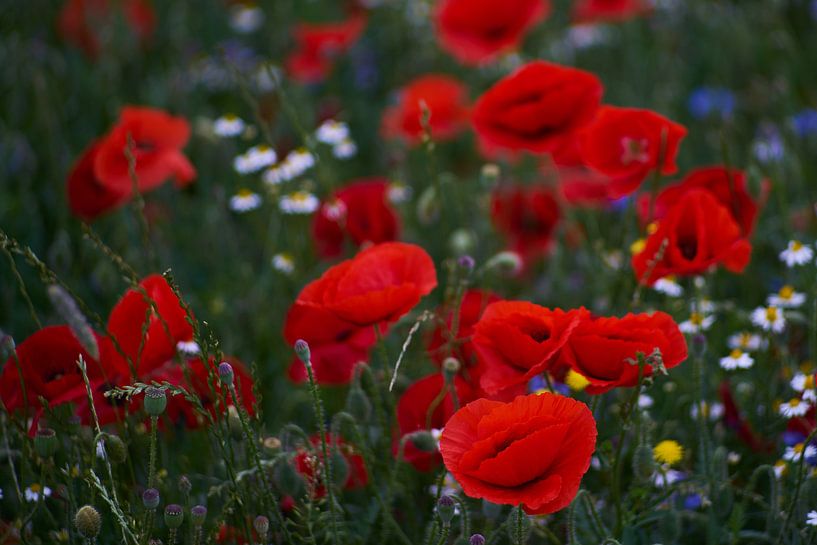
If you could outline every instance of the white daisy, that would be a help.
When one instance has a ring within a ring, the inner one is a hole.
[[[811,261],[814,256],[814,252],[810,246],[807,246],[796,240],[791,240],[788,244],[786,249],[781,252],[779,256],[781,261],[785,263],[787,267],[791,268],[797,265],[803,265]]]
[[[346,139],[339,143],[333,147],[333,154],[336,158],[341,159],[347,159],[353,157],[357,152],[357,147],[355,143],[350,139]]]
[[[317,129],[315,135],[318,141],[333,146],[335,146],[350,138],[350,133],[347,123],[336,121],[331,119],[323,122]]]
[[[387,191],[387,197],[388,201],[394,204],[397,204],[408,201],[411,197],[412,191],[410,187],[400,182],[393,182],[389,184]]]
[[[790,401],[780,404],[779,411],[782,416],[789,418],[804,416],[808,411],[809,407],[808,403],[799,398],[792,398]]]
[[[258,194],[246,189],[241,189],[238,193],[230,198],[229,205],[230,208],[233,212],[242,213],[254,210],[261,206],[262,200]]]
[[[642,409],[647,409],[653,406],[654,402],[653,398],[646,394],[640,394],[638,400],[638,407]]]
[[[759,307],[754,310],[751,315],[751,319],[752,323],[764,330],[779,333],[783,331],[785,327],[785,320],[781,309],[773,305],[768,307]]]
[[[653,482],[655,486],[661,488],[666,487],[685,478],[685,474],[680,471],[664,467],[657,471],[653,475]]]
[[[793,446],[787,447],[783,455],[783,459],[790,462],[798,462],[804,454],[807,459],[813,458],[817,453],[817,448],[810,444],[805,447],[803,443],[799,443]]]
[[[184,355],[193,356],[198,355],[201,351],[200,346],[194,341],[179,341],[176,345],[177,351]]]
[[[711,300],[707,298],[703,298],[696,302],[695,309],[699,312],[705,314],[709,314],[715,312],[716,308],[716,304]],[[700,278],[699,276],[696,280]]]
[[[718,402],[710,403],[703,401],[702,403],[704,416],[705,416],[710,420],[718,420],[724,415],[724,408],[723,404]],[[698,405],[692,404],[690,411],[690,416],[695,421],[698,417]]]
[[[728,339],[728,345],[730,349],[739,349],[746,352],[753,352],[765,348],[768,344],[766,339],[757,334],[748,332],[742,332],[731,335]]]
[[[679,329],[684,333],[689,334],[693,334],[708,330],[715,321],[715,316],[707,316],[700,312],[692,312],[689,319],[679,324]]]
[[[720,359],[719,362],[721,367],[726,370],[745,369],[752,367],[754,360],[750,355],[738,349],[733,349],[729,355]]]
[[[807,513],[806,522],[807,525],[812,526],[817,526],[817,510],[812,510]]]
[[[243,154],[235,157],[233,166],[236,171],[241,174],[247,174],[256,172],[275,163],[277,156],[274,150],[270,147],[266,145],[259,145],[251,148]]]
[[[779,460],[773,465],[773,470],[776,478],[780,479],[787,470],[787,463],[783,460]]]
[[[320,204],[319,199],[314,195],[305,191],[296,191],[283,196],[279,202],[279,207],[281,211],[287,214],[310,214],[317,210]]]
[[[294,271],[295,263],[293,258],[290,254],[286,253],[276,253],[272,258],[271,263],[274,269],[285,274],[290,274]]]
[[[451,473],[446,473],[442,485],[440,495],[457,495],[461,490],[461,488]],[[438,492],[436,484],[429,486],[429,494],[436,496]]]
[[[214,121],[213,126],[213,130],[215,134],[221,137],[232,137],[240,135],[244,130],[246,126],[244,121],[236,115],[230,114],[225,114]]]
[[[801,396],[802,400],[811,404],[817,404],[817,390],[813,389],[807,389],[803,391]]]
[[[683,293],[683,287],[677,283],[674,276],[670,275],[656,280],[652,287],[657,291],[671,297],[680,297]]]
[[[259,29],[263,23],[265,18],[263,10],[254,3],[242,3],[237,5],[231,10],[230,17],[230,26],[236,32],[242,34],[249,34]]]
[[[730,451],[727,455],[727,461],[730,465],[734,465],[740,462],[741,458],[741,454],[737,452],[733,451]]]
[[[48,487],[35,483],[27,487],[24,491],[24,496],[27,501],[31,502],[35,502],[39,501],[41,491],[43,495],[46,498],[51,496],[52,490]]]
[[[804,293],[796,292],[792,286],[788,285],[784,285],[779,291],[778,293],[770,295],[767,299],[768,305],[784,308],[796,308],[801,306],[806,300],[806,296]]]
[[[287,170],[280,165],[275,166],[267,169],[262,176],[262,180],[269,185],[277,185],[283,182],[288,181],[291,179]]]
[[[576,49],[584,49],[604,42],[608,37],[608,31],[603,25],[593,24],[577,24],[569,27],[566,37],[565,36],[566,43]]]
[[[290,173],[295,177],[299,176],[315,165],[315,158],[306,148],[299,148],[290,152],[285,159],[286,167],[290,169]]]
[[[815,385],[814,375],[802,373],[798,373],[790,380],[790,385],[793,389],[799,393],[801,393],[809,389],[813,389]]]

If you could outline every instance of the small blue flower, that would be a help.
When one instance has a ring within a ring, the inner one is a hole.
[[[689,510],[695,510],[699,509],[702,505],[702,499],[700,495],[694,493],[686,496],[683,502],[684,509]]]
[[[805,108],[793,116],[792,116],[791,121],[794,131],[799,137],[803,138],[817,134],[817,110],[809,108]]]
[[[783,434],[783,441],[786,446],[793,446],[801,443],[805,440],[805,436],[801,433],[796,431],[785,431]]]
[[[690,94],[688,101],[688,108],[693,117],[697,119],[703,119],[712,116],[716,116],[725,119],[730,118],[733,114],[736,104],[736,99],[734,93],[727,88],[719,87],[699,87]]]
[[[760,127],[752,146],[755,157],[762,163],[769,163],[778,161],[782,159],[785,151],[782,138],[780,131],[776,125],[769,123],[763,123]]]

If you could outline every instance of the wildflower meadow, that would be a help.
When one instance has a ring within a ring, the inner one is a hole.
[[[80,544],[543,545],[807,545],[817,538],[817,0],[5,0],[0,12],[0,545]]]

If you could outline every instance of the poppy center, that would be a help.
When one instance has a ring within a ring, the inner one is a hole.
[[[622,144],[623,150],[621,158],[622,164],[627,165],[634,163],[647,163],[649,160],[648,147],[648,143],[647,139],[636,139],[628,137],[622,137]]]
[[[680,238],[677,244],[679,250],[683,257],[689,260],[694,259],[697,254],[697,240],[694,238],[685,238]]]

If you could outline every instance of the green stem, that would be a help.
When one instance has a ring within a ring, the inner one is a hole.
[[[148,482],[148,488],[154,488],[156,468],[157,450],[157,438],[158,416],[151,415],[150,422],[151,427],[150,432],[149,459]]]

